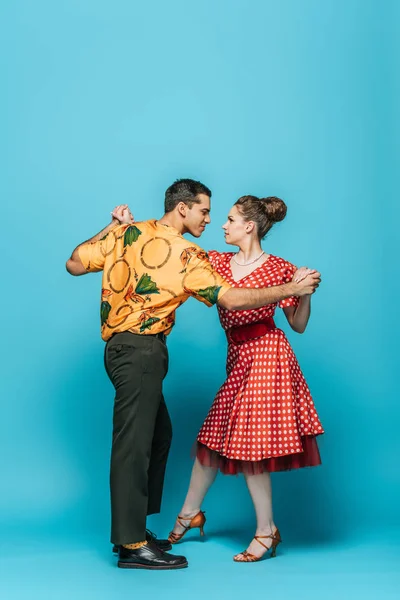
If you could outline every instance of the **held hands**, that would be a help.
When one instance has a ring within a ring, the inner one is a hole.
[[[113,222],[121,224],[134,224],[134,218],[127,204],[117,205],[111,213]]]
[[[321,275],[318,271],[314,269],[310,269],[306,267],[302,267],[295,272],[292,282],[294,289],[293,295],[299,296],[303,296],[310,295],[314,293],[318,287],[321,281]]]
[[[297,283],[300,282],[305,279],[306,276],[312,273],[316,273],[316,270],[310,269],[307,267],[299,267],[294,274],[293,279],[293,281]]]

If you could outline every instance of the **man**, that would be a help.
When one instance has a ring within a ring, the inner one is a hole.
[[[174,324],[176,309],[191,296],[209,306],[217,304],[231,310],[256,308],[292,296],[313,293],[320,283],[320,274],[306,269],[297,271],[292,282],[279,286],[262,289],[232,288],[212,267],[204,250],[182,237],[187,232],[199,238],[209,222],[211,191],[201,183],[187,178],[177,181],[167,189],[165,196],[165,214],[161,219],[134,223],[126,205],[119,206],[113,213],[114,219],[104,230],[76,248],[66,266],[69,273],[76,275],[103,270],[101,313],[102,338],[106,341],[105,362],[107,372],[116,390],[114,413],[110,479],[112,523],[111,541],[119,547],[119,568],[175,569],[187,566],[186,558],[166,553],[168,540],[156,540],[146,529],[146,516],[160,511],[165,470],[172,434],[171,423],[162,393],[162,382],[167,372],[168,362],[166,339]]]

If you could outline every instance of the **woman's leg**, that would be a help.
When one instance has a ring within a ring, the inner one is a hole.
[[[272,503],[272,491],[271,478],[269,473],[265,472],[257,475],[244,474],[245,480],[255,508],[257,524],[256,536],[267,536],[272,534],[276,528],[273,520]],[[253,539],[246,551],[260,558],[266,551],[257,541]],[[261,540],[269,549],[272,542],[271,538],[265,538]],[[237,559],[242,559],[242,552],[234,557]]]
[[[202,465],[197,458],[196,459],[193,468],[188,492],[183,506],[179,514],[184,519],[180,519],[185,525],[189,524],[191,518],[195,516],[199,511],[206,494],[216,477],[217,473],[217,468],[205,466]],[[184,527],[177,521],[176,521],[173,532],[178,534],[184,532]]]

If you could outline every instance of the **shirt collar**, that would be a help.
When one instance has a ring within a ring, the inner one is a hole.
[[[173,226],[162,223],[156,220],[153,221],[154,226],[159,228],[163,228],[167,229],[168,232],[174,235],[179,235],[177,236],[183,237],[181,233],[174,227]]]

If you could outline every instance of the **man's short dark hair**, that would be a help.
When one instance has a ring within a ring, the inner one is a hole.
[[[204,194],[211,198],[212,193],[210,189],[200,182],[190,179],[178,179],[166,190],[165,197],[165,213],[171,212],[180,202],[185,203],[191,209],[194,203],[200,203],[200,200],[196,197],[200,194]]]

